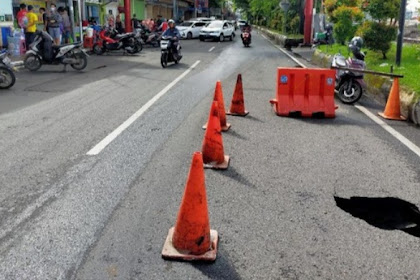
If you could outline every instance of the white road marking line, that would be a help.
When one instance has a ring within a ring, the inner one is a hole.
[[[287,51],[282,48],[278,46],[266,37],[267,36],[262,35],[260,35],[268,41],[275,47],[285,54],[286,55],[292,60],[296,63],[303,68],[307,68],[307,67],[293,56],[287,52]]]
[[[136,112],[129,118],[117,128],[107,136],[87,153],[87,155],[97,155],[108,145],[122,133],[126,129],[134,122],[146,112],[150,107],[164,95],[174,86],[194,69],[200,62],[200,60],[198,60],[187,70],[177,78],[169,84],[156,95],[145,104]]]
[[[355,107],[363,113],[373,121],[393,136],[413,152],[418,156],[420,157],[420,148],[408,139],[386,123],[363,106],[359,105],[354,105],[354,107]],[[304,64],[300,63],[295,57],[293,57],[288,53],[284,50],[273,43],[266,37],[262,35],[265,39],[269,41],[275,47],[291,58],[291,59],[297,63],[303,68],[307,68]]]
[[[215,48],[216,47],[211,47],[213,48],[210,48],[208,52],[212,52]]]
[[[420,157],[420,148],[404,136],[397,131],[367,109],[364,107],[360,105],[353,105],[362,112],[368,117],[388,132],[408,148],[418,156]]]

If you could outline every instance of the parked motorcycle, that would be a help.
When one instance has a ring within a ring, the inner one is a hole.
[[[325,31],[321,32],[317,32],[315,35],[314,42],[314,46],[323,45],[330,45],[334,43],[333,33],[333,29],[332,25],[328,24],[325,27]]]
[[[36,31],[34,42],[30,45],[29,49],[26,53],[24,60],[24,67],[31,71],[38,71],[43,64],[49,64],[53,65],[64,64],[65,68],[69,65],[76,70],[83,70],[87,65],[87,58],[88,56],[83,49],[81,42],[68,44],[57,46],[53,45],[53,39],[46,31]]]
[[[245,30],[241,35],[242,40],[243,44],[245,47],[249,47],[251,43],[251,36],[250,32]]]
[[[175,38],[164,36],[161,39],[160,43],[161,49],[161,64],[163,68],[166,68],[168,63],[173,62],[176,64],[178,64],[182,57],[181,52],[181,46],[180,46],[178,38],[174,37]],[[176,46],[177,52],[175,55],[173,49],[173,44]]]
[[[336,82],[335,89],[337,93],[337,97],[345,104],[352,104],[358,101],[362,97],[364,89],[366,86],[363,73],[355,71],[345,70],[336,70]],[[364,61],[365,55],[361,50],[363,42],[360,37],[354,37],[349,45],[349,47],[353,54],[353,58],[350,57],[346,59],[342,54],[336,54],[333,58],[332,67],[339,67],[366,70],[366,65]]]
[[[93,49],[94,53],[101,56],[104,52],[111,51],[123,50],[130,54],[135,54],[141,51],[143,47],[141,41],[136,38],[136,34],[132,32],[120,34],[114,29],[104,29],[99,32],[99,37],[96,43],[94,44]]]
[[[12,66],[10,58],[9,59],[8,54],[5,50],[5,52],[0,53],[0,89],[7,89],[13,86],[16,80],[13,70],[13,66]]]
[[[138,28],[140,29],[136,29],[136,31],[141,40],[144,45],[149,45],[153,47],[158,47],[160,43],[161,32],[152,32],[149,30],[142,28]]]

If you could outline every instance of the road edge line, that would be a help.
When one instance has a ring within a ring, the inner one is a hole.
[[[97,155],[105,148],[114,140],[133,123],[140,117],[156,102],[163,96],[174,86],[194,69],[201,61],[197,60],[192,66],[174,80],[152,98],[137,111],[119,126],[96,145],[85,154],[90,155]]]

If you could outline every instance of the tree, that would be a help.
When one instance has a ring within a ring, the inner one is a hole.
[[[366,21],[358,31],[358,35],[362,37],[366,46],[370,49],[375,51],[379,51],[383,54],[383,59],[387,59],[386,54],[389,50],[391,46],[391,41],[395,40],[397,32],[397,28],[394,26],[388,25],[383,22],[376,22]]]
[[[364,16],[362,12],[358,7],[340,6],[333,13],[333,18],[335,23],[334,28],[334,34],[337,42],[343,45],[354,36]]]
[[[391,19],[390,24],[396,25],[399,16],[400,4],[400,0],[365,0],[362,4],[363,9],[370,14],[372,18],[380,22],[385,21]]]

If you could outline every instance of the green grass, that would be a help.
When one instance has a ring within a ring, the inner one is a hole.
[[[404,44],[402,56],[401,67],[394,66],[394,73],[402,74],[405,78],[400,79],[400,84],[410,90],[415,92],[418,98],[420,98],[420,45],[412,44]],[[387,54],[387,60],[382,59],[382,55],[381,53],[368,50],[362,50],[366,53],[367,51],[366,62],[368,69],[383,72],[390,72],[390,66],[395,65],[396,47],[395,42]],[[340,52],[345,56],[349,56],[350,54],[347,47],[335,44],[331,46],[322,45],[318,47],[322,52],[333,55]]]

